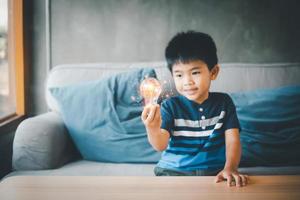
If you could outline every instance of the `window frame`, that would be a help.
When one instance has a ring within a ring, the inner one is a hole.
[[[26,113],[25,106],[25,80],[24,57],[24,43],[23,36],[24,38],[23,19],[23,0],[8,0],[8,52],[9,50],[8,64],[11,69],[12,66],[12,73],[15,77],[13,79],[9,79],[14,81],[14,85],[15,93],[16,110],[15,113],[8,114],[7,116],[0,119],[0,128],[1,128],[10,124],[14,124],[24,118]]]

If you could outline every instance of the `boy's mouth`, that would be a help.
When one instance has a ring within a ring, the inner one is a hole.
[[[197,88],[192,88],[194,89],[184,89],[184,92],[188,95],[192,95],[196,93],[197,92]]]

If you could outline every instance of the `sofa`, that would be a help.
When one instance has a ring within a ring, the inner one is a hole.
[[[129,72],[140,69],[154,69],[155,75],[164,85],[161,100],[167,95],[176,95],[170,72],[167,70],[165,62],[146,62],[142,63],[98,63],[68,64],[56,66],[52,69],[46,80],[45,95],[49,112],[26,119],[17,128],[13,144],[12,172],[6,176],[37,175],[35,176],[59,175],[70,176],[74,175],[97,176],[154,176],[153,169],[161,153],[155,151],[148,145],[140,147],[130,154],[131,160],[126,160],[127,151],[134,149],[132,144],[117,152],[121,157],[111,156],[110,152],[118,148],[118,142],[123,145],[130,142],[130,138],[125,141],[114,139],[114,144],[108,145],[102,155],[109,155],[103,159],[95,159],[86,152],[80,150],[78,145],[82,145],[83,141],[76,143],[76,139],[70,135],[70,130],[65,123],[67,119],[62,113],[62,106],[53,95],[51,88],[67,87],[98,80],[97,84],[116,74]],[[218,79],[212,82],[211,91],[229,92],[235,98],[243,97],[249,106],[247,92],[258,91],[263,95],[265,90],[270,90],[283,87],[300,85],[300,63],[268,63],[264,64],[234,63],[221,63],[221,69]],[[243,146],[243,154],[249,154],[248,150],[253,148],[263,155],[258,157],[262,160],[253,160],[249,163],[250,158],[243,157],[239,168],[240,172],[252,175],[287,175],[300,174],[299,156],[294,157],[298,154],[297,147],[300,142],[300,134],[297,123],[299,119],[296,112],[296,118],[293,119],[294,133],[284,144],[271,142],[265,144],[269,149],[260,149],[253,143],[246,143],[252,136],[250,131],[244,142],[247,147]],[[277,149],[293,146],[296,151],[293,155],[294,159],[288,156],[275,157]],[[83,115],[84,102],[78,102],[78,116]],[[146,133],[142,133],[142,140],[147,141]],[[92,151],[96,151],[96,156],[102,153],[92,147]],[[286,105],[290,107],[299,107],[299,105]],[[149,152],[146,156],[138,152]],[[104,120],[110,114],[105,113]],[[265,133],[253,133],[257,136]],[[264,147],[264,143],[260,143],[260,147]],[[274,113],[279,108],[274,107]],[[252,154],[255,158],[257,152]],[[283,134],[289,134],[288,130]],[[115,149],[109,149],[110,145]],[[104,95],[102,99],[107,99]],[[110,157],[115,158],[110,161]],[[151,154],[150,159],[147,157]]]

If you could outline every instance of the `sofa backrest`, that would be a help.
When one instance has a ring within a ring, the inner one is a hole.
[[[228,92],[246,91],[263,88],[272,88],[290,85],[300,85],[300,63],[279,63],[259,64],[237,63],[220,63],[221,70],[217,79],[212,82],[211,91]],[[58,110],[58,107],[54,99],[47,89],[53,87],[65,86],[81,82],[95,80],[120,72],[141,68],[155,68],[158,79],[164,84],[165,90],[172,90],[176,93],[172,79],[171,74],[168,70],[165,62],[146,62],[142,63],[97,63],[75,64],[67,64],[54,67],[49,74],[47,78],[46,89],[46,98],[48,106],[51,110]]]

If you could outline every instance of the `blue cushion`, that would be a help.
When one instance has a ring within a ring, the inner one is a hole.
[[[241,166],[273,166],[296,165],[300,165],[300,158],[299,160],[300,151],[300,85],[296,86],[289,86],[272,89],[264,89],[247,92],[240,92],[230,94],[237,108],[237,113],[240,123],[242,129],[241,133],[242,153]]]
[[[139,69],[132,71],[118,74],[99,80],[63,87],[51,88],[50,91],[58,103],[65,124],[74,142],[84,159],[89,160],[107,162],[125,162],[130,163],[134,162],[145,163],[150,163],[157,162],[160,156],[150,145],[147,139],[146,131],[140,116],[143,108],[138,93],[138,87],[142,79],[146,76],[155,77],[155,71],[152,69]],[[136,98],[134,101],[132,97]]]

